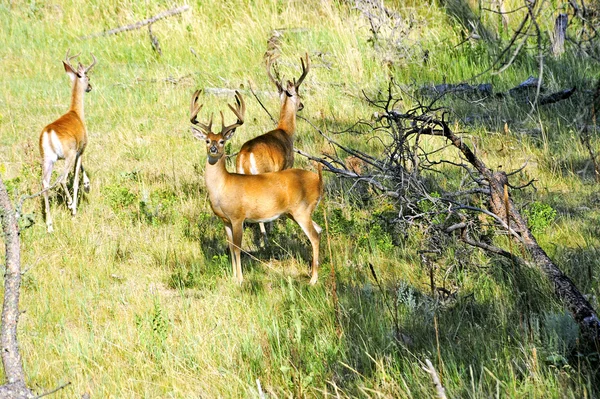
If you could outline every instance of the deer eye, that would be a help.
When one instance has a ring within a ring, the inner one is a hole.
[[[210,145],[211,141],[208,139],[206,140],[205,140],[207,145]]]
[[[224,145],[225,141],[223,140],[219,140],[219,145]]]

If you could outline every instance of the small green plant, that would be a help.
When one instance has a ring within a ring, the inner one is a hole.
[[[526,208],[524,209],[523,213],[526,218],[528,222],[529,227],[534,234],[542,232],[553,223],[555,219],[557,214],[556,210],[549,205],[541,202],[536,201],[531,204]]]
[[[437,199],[441,198],[441,195],[437,192],[433,192],[429,194],[429,195],[431,199],[427,198],[424,198],[418,201],[417,203],[420,211],[425,213],[429,212],[433,212],[435,210],[438,203]]]
[[[10,179],[4,181],[8,194],[12,197],[19,192],[19,186],[21,182],[21,180],[20,176],[17,176],[17,177]]]
[[[147,223],[155,226],[168,221],[172,218],[174,211],[174,207],[177,197],[174,192],[166,189],[161,189],[148,194],[146,191],[139,202],[139,212],[141,219]]]
[[[150,312],[144,315],[135,315],[135,321],[138,332],[140,346],[153,358],[157,360],[160,360],[166,348],[165,343],[168,337],[169,331],[169,322],[157,298],[154,302],[154,306]]]
[[[108,200],[111,206],[115,210],[122,210],[126,208],[135,203],[137,197],[135,193],[131,192],[129,188],[119,185],[106,185],[101,190],[103,194]]]
[[[169,288],[176,289],[192,288],[197,284],[196,277],[192,271],[192,270],[181,268],[177,268],[171,275],[168,280],[168,284]]]
[[[394,246],[391,235],[383,229],[381,225],[377,224],[373,224],[364,234],[360,236],[358,242],[360,247],[369,247],[373,250],[378,250],[382,252],[387,252],[393,250]]]
[[[346,218],[341,208],[336,208],[328,215],[329,221],[329,226],[330,232],[335,234],[342,233],[349,234],[355,230],[355,223],[350,219]],[[317,219],[317,223],[321,221]]]

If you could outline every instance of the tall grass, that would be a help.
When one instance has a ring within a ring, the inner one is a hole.
[[[324,130],[340,131],[374,112],[364,103],[361,91],[374,95],[385,88],[390,74],[409,88],[403,106],[412,106],[412,87],[469,79],[490,65],[492,52],[482,42],[460,45],[462,28],[438,2],[411,1],[398,12],[415,20],[407,40],[408,55],[389,68],[372,49],[368,24],[350,3],[329,1],[199,1],[190,3],[191,10],[152,25],[164,55],[154,54],[145,28],[112,36],[84,37],[151,16],[179,4],[169,1],[69,1],[55,4],[21,0],[0,4],[0,36],[7,38],[0,50],[0,150],[0,170],[15,199],[41,187],[37,142],[40,129],[68,109],[70,85],[60,62],[67,50],[80,52],[85,63],[92,51],[99,61],[90,78],[94,89],[85,98],[89,143],[83,160],[92,182],[91,193],[84,196],[77,216],[72,219],[59,192],[52,195],[55,234],[46,234],[39,200],[26,201],[23,212],[32,215],[36,224],[22,231],[24,275],[20,340],[29,385],[41,393],[69,380],[72,384],[56,396],[129,397],[258,397],[257,380],[271,397],[431,397],[434,393],[421,361],[433,360],[451,397],[595,397],[597,360],[591,355],[571,356],[578,351],[573,324],[536,271],[518,269],[468,248],[449,245],[437,260],[436,281],[454,294],[445,303],[431,299],[428,273],[416,252],[423,244],[420,231],[399,232],[389,223],[394,207],[368,190],[326,175],[326,197],[316,214],[321,226],[326,213],[330,230],[322,236],[322,269],[317,287],[308,287],[309,244],[295,224],[283,220],[276,222],[269,249],[255,248],[251,229],[246,229],[244,247],[252,253],[242,260],[247,280],[241,288],[233,283],[222,223],[210,211],[203,176],[205,153],[188,132],[188,103],[193,90],[204,87],[202,116],[225,109],[231,99],[208,89],[241,89],[247,101],[247,122],[237,132],[230,150],[234,153],[244,141],[273,127],[270,119],[247,89],[250,84],[272,115],[278,114],[278,101],[264,70],[263,53],[274,28],[282,30],[280,71],[287,78],[299,76],[299,57],[308,51],[313,65],[301,89],[305,106],[302,115]],[[517,167],[530,160],[520,179],[538,178],[538,192],[515,193],[524,205],[540,200],[558,211],[555,221],[539,234],[540,241],[590,296],[598,295],[597,222],[600,209],[595,187],[577,169],[587,156],[568,120],[579,105],[575,101],[548,107],[537,115],[509,100],[480,105],[454,104],[456,122],[475,142],[490,166]],[[596,78],[585,60],[568,57],[558,65],[549,64],[549,84],[557,89]],[[538,71],[530,58],[492,80],[498,91],[506,90]],[[314,154],[332,150],[307,123],[300,120],[296,146]],[[335,311],[328,274],[331,266],[336,268],[339,315]],[[373,150],[379,145],[359,137],[342,139]],[[298,167],[314,168],[307,160],[297,158]],[[375,268],[381,287],[371,277],[369,263]],[[439,354],[434,325],[433,319],[438,319]],[[423,50],[429,50],[429,63],[422,63]],[[330,241],[333,257],[324,249]],[[501,133],[506,122],[511,132]]]

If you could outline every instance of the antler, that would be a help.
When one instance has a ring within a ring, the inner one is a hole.
[[[93,60],[92,64],[90,65],[86,68],[85,67],[84,73],[88,74],[86,73],[96,64],[97,60],[95,56],[91,53],[89,54],[92,56]]]
[[[296,83],[296,81],[295,80],[294,84],[296,91],[297,91],[299,87],[305,78],[309,71],[310,67],[310,63],[308,53],[305,54],[306,60],[306,64],[304,63],[304,59],[300,58],[301,59],[302,69],[302,74]]]
[[[271,73],[271,68],[272,62],[279,56],[272,56],[274,57],[269,57],[266,64],[266,68],[269,79],[275,84],[277,88],[280,94],[283,90],[281,83],[274,78]]]
[[[72,67],[71,63],[71,60],[79,56],[81,53],[71,56],[69,56],[70,50],[71,49],[68,49],[66,54],[64,62],[73,70],[75,71],[76,69]]]
[[[225,127],[223,114],[221,111],[222,123],[222,128],[221,133],[224,135],[230,131],[240,126],[244,123],[245,108],[245,104],[242,95],[236,90],[235,100],[237,104],[235,108],[230,104],[228,104],[229,107],[236,116],[238,120],[233,124]]]
[[[211,132],[212,122],[212,113],[211,115],[208,124],[203,124],[197,120],[197,116],[199,112],[202,108],[204,104],[199,104],[197,103],[200,93],[201,95],[202,90],[196,90],[192,96],[190,107],[190,120],[192,124],[196,125],[207,132],[207,133]]]
[[[196,124],[198,123],[197,118],[196,120],[197,115],[203,106],[203,104],[197,104],[198,99],[200,94],[201,94],[202,90],[198,89],[193,93],[190,106],[190,120],[192,124]]]

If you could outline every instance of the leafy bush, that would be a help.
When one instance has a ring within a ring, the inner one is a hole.
[[[122,210],[128,207],[136,202],[137,198],[135,193],[131,192],[129,188],[119,185],[107,185],[102,188],[102,193],[108,200],[111,206],[115,210]]]
[[[535,201],[522,211],[527,220],[530,229],[534,234],[543,232],[545,229],[553,223],[555,219],[557,214],[556,210],[549,205],[541,202]]]

